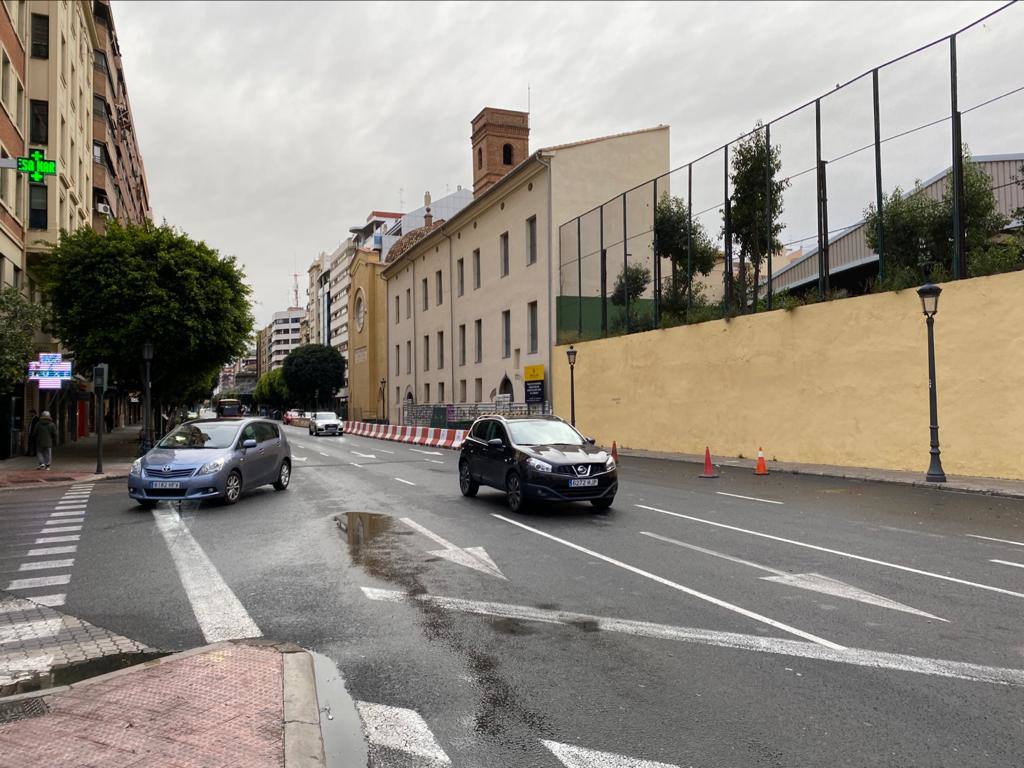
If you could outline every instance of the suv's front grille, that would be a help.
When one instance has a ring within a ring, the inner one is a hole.
[[[148,477],[164,479],[178,479],[191,477],[195,471],[195,468],[165,470],[161,468],[151,467],[145,467],[145,475]]]
[[[604,472],[605,463],[583,462],[579,464],[565,465],[559,465],[555,466],[554,470],[557,474],[566,475],[573,477],[589,477],[597,475]],[[582,473],[577,472],[577,467],[586,466],[587,470]]]

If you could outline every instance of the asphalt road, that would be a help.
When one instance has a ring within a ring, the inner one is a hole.
[[[348,436],[311,438],[303,430],[287,428],[296,460],[291,489],[254,491],[235,506],[164,506],[151,514],[132,505],[121,481],[94,484],[65,585],[60,609],[151,646],[176,650],[247,632],[300,643],[333,659],[363,710],[375,766],[537,767],[670,766],[1020,766],[1024,746],[1024,502],[892,485],[775,474],[764,479],[727,467],[718,480],[699,480],[694,465],[626,457],[620,464],[620,494],[608,513],[570,504],[512,516],[495,490],[464,500],[457,489],[456,453]],[[9,492],[0,497],[0,589],[9,587],[36,532],[18,527],[21,508],[44,509],[58,492]],[[56,591],[53,586],[11,590],[28,597]]]

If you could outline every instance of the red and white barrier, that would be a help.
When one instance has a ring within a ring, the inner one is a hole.
[[[466,435],[466,430],[421,427],[402,425],[389,425],[350,421],[345,421],[343,425],[344,432],[353,435],[406,443],[421,446],[459,450]]]

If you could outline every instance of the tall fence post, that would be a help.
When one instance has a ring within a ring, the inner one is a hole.
[[[687,269],[686,273],[687,285],[687,297],[686,301],[687,319],[688,321],[688,313],[692,305],[692,276],[693,272],[692,261],[692,230],[693,226],[692,209],[692,162],[688,166],[687,207],[688,211],[687,234]]]
[[[880,280],[885,279],[885,255],[883,217],[883,199],[880,126],[879,91],[878,68],[872,71],[873,101],[874,143],[876,210],[876,231],[878,266],[878,276]]]
[[[729,161],[728,144],[724,148],[724,208],[723,212],[724,218],[725,282],[725,303],[727,308],[731,310],[733,306],[733,273],[732,250],[731,211],[729,196]]]
[[[824,281],[824,292],[826,297],[831,290],[830,283],[830,250],[828,216],[827,166],[829,162],[823,160],[820,165],[821,212],[821,217],[823,236],[822,262]]]
[[[952,161],[951,165],[953,200],[953,239],[952,270],[954,279],[966,278],[966,266],[964,232],[963,158],[960,113],[958,106],[958,81],[956,35],[950,35],[950,74]]]
[[[652,247],[654,282],[654,328],[660,327],[660,305],[661,283],[661,273],[660,256],[658,250],[656,223],[658,196],[658,179],[656,176],[653,181],[652,229]]]
[[[582,339],[583,331],[583,304],[582,281],[581,240],[581,217],[577,217],[577,254],[578,300],[578,334]]]
[[[600,282],[601,300],[601,325],[602,337],[607,337],[608,331],[607,292],[607,255],[604,243],[604,232],[603,209],[603,204],[599,209]]]
[[[630,310],[629,284],[628,279],[628,261],[629,255],[628,251],[627,220],[627,198],[626,193],[622,193],[622,212],[623,226],[622,241],[624,254],[623,255],[623,268],[622,279],[625,322],[625,328],[627,334],[631,333]]]
[[[765,145],[766,151],[765,174],[765,206],[767,277],[767,309],[772,310],[772,253],[774,244],[773,239],[773,222],[772,211],[773,207],[772,160],[772,153],[770,133],[770,123],[765,124]],[[757,312],[759,286],[755,285],[754,312]]]
[[[818,292],[820,300],[824,300],[826,292],[825,275],[825,265],[824,256],[827,233],[823,226],[823,188],[821,140],[820,99],[815,99],[815,131],[816,153],[816,190],[817,212],[817,232]]]

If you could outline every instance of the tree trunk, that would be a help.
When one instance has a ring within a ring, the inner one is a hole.
[[[757,313],[758,309],[759,291],[759,281],[760,275],[761,259],[759,258],[754,261],[754,286],[753,309],[753,313]]]

